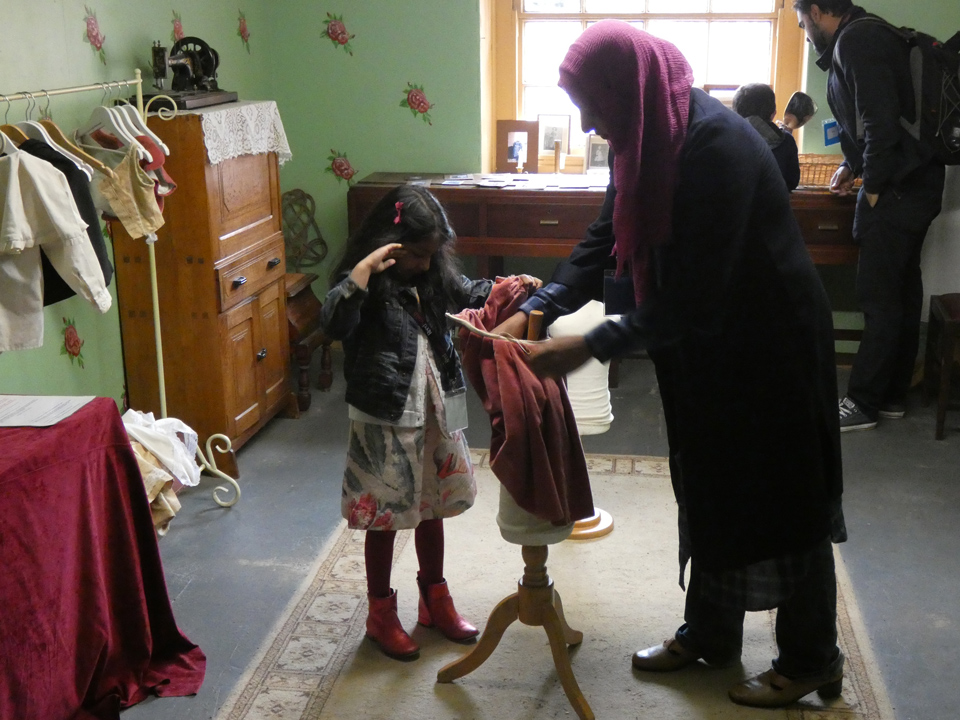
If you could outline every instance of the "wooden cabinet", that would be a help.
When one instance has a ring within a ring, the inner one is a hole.
[[[296,398],[291,389],[288,332],[285,307],[285,267],[276,154],[245,155],[214,165],[207,163],[200,115],[185,113],[168,122],[150,117],[149,124],[171,150],[164,166],[179,187],[164,203],[165,226],[159,230],[155,250],[168,416],[179,418],[197,431],[202,441],[215,432],[229,436],[236,450],[278,412],[296,415]],[[118,222],[112,223],[118,299],[128,397],[132,408],[159,414],[160,408],[147,246],[143,239],[131,239]]]

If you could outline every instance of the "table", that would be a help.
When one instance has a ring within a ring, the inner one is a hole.
[[[348,232],[354,232],[373,205],[394,186],[407,182],[429,183],[429,189],[443,205],[457,234],[457,254],[477,257],[479,277],[492,277],[503,274],[503,256],[566,258],[598,214],[603,203],[606,175],[469,175],[470,180],[460,185],[447,185],[449,175],[377,172],[364,178],[348,190]],[[848,265],[857,263],[858,250],[852,235],[855,196],[839,197],[825,190],[801,189],[791,193],[791,203],[813,263],[824,265]],[[514,184],[503,188],[479,186],[485,178],[503,178]]]
[[[152,695],[171,696],[195,694],[202,683],[206,662],[203,652],[180,632],[173,617],[147,499],[137,463],[113,399],[97,398],[68,418],[48,428],[0,428],[0,694],[0,718],[59,720],[114,720],[120,711]]]

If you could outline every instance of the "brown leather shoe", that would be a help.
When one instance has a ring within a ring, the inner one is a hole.
[[[637,651],[632,658],[632,666],[639,670],[657,672],[669,672],[679,670],[698,661],[701,656],[685,649],[674,637],[665,641],[660,645]]]
[[[772,669],[731,688],[728,692],[730,699],[737,704],[755,707],[770,708],[784,707],[815,691],[824,699],[832,699],[841,696],[843,673],[841,669],[836,675],[826,678],[822,677],[804,680],[792,680],[780,675]]]

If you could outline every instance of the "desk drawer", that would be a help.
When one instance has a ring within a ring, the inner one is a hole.
[[[564,238],[577,239],[582,238],[587,227],[597,218],[600,209],[598,205],[500,203],[490,202],[487,207],[487,237],[556,238]]]
[[[849,208],[795,208],[794,213],[800,227],[805,244],[810,245],[854,245],[853,231],[853,206]]]
[[[250,247],[217,269],[220,301],[220,312],[224,311],[256,293],[262,288],[283,277],[285,273],[284,241],[282,233],[278,232]]]

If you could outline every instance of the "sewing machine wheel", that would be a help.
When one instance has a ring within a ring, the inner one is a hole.
[[[194,68],[194,76],[212,79],[216,78],[216,72],[219,65],[219,54],[204,41],[197,37],[188,36],[174,43],[171,49],[171,56],[188,53],[196,56],[199,61],[199,67]]]

